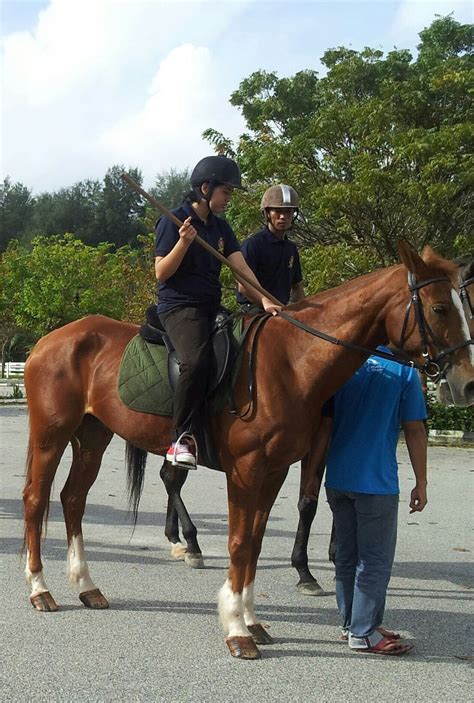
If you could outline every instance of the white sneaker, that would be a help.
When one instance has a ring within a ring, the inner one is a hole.
[[[168,449],[166,455],[166,459],[172,463],[172,465],[186,465],[186,468],[192,469],[196,469],[196,459],[194,446],[188,440],[184,440],[178,443],[174,441]]]

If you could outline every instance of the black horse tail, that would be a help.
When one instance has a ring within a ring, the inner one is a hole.
[[[127,486],[129,507],[133,513],[133,523],[135,527],[137,521],[138,509],[143,487],[147,457],[147,452],[135,446],[129,442],[126,442],[126,454],[127,478]]]

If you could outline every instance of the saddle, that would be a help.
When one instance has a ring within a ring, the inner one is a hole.
[[[215,326],[212,335],[212,342],[213,356],[211,361],[209,395],[213,393],[223,380],[231,359],[231,342],[226,321],[230,315],[229,311],[221,310],[216,314]],[[179,360],[173,345],[170,339],[163,328],[156,310],[156,306],[152,305],[146,309],[146,321],[139,330],[139,334],[147,343],[164,346],[168,352],[167,363],[169,384],[174,392],[179,375]]]

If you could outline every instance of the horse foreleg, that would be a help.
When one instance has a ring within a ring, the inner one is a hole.
[[[252,554],[250,562],[246,570],[245,583],[243,594],[244,619],[247,626],[257,644],[273,644],[274,640],[258,620],[255,612],[254,593],[254,583],[258,559],[261,551],[261,547],[269,515],[281,487],[288,473],[289,466],[281,471],[273,473],[266,477],[260,491],[253,527],[252,542]]]
[[[291,564],[297,570],[299,577],[297,588],[299,592],[305,595],[316,596],[325,594],[325,592],[310,571],[308,561],[308,544],[311,528],[316,514],[318,503],[318,497],[314,499],[308,498],[304,493],[304,489],[308,476],[308,472],[312,470],[311,456],[308,455],[302,459],[301,464],[300,494],[298,503],[299,519],[294,545],[291,557]],[[319,486],[314,490],[318,496],[325,467],[324,462],[320,462],[316,471],[316,482]]]
[[[81,602],[87,607],[97,609],[104,609],[109,607],[106,599],[91,579],[85,554],[82,530],[82,518],[84,513],[88,492],[95,481],[99,471],[103,454],[113,435],[108,429],[91,416],[86,416],[81,425],[71,440],[73,451],[73,460],[69,475],[60,495],[62,504],[66,527],[68,544],[68,573],[70,583],[77,588]]]
[[[182,499],[180,492],[188,476],[188,472],[180,468],[173,467],[171,463],[166,458],[160,471],[160,475],[168,495],[168,501],[165,530],[165,535],[172,545],[171,552],[173,559],[184,559],[185,563],[193,568],[204,568],[204,563],[197,539],[197,530],[191,519]],[[178,520],[181,524],[182,533],[187,545],[186,548],[179,539]]]
[[[261,483],[256,472],[250,471],[248,465],[235,467],[232,473],[227,475],[229,515],[229,538],[228,543],[230,562],[227,580],[219,592],[219,618],[226,637],[226,642],[233,657],[247,659],[255,659],[260,657],[260,653],[246,624],[244,614],[243,591],[245,586],[249,586],[245,581],[246,570],[252,559],[252,533]],[[254,597],[248,587],[247,600]]]
[[[25,529],[25,543],[27,551],[25,574],[27,582],[30,587],[30,601],[35,609],[39,611],[56,611],[58,607],[47,586],[44,578],[41,557],[41,539],[43,522],[47,520],[51,487],[58,465],[68,441],[64,436],[53,445],[44,438],[39,442],[33,433],[30,439],[27,464],[27,474],[23,494]]]

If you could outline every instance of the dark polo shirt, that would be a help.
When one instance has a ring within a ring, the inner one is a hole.
[[[178,307],[202,305],[218,308],[221,298],[221,287],[219,279],[221,263],[196,242],[192,242],[175,274],[163,282],[157,282],[158,302],[157,313],[163,313]],[[188,202],[184,202],[181,206],[171,211],[182,221],[191,215],[193,225],[201,238],[226,257],[235,252],[240,251],[240,245],[230,225],[224,220],[210,213],[206,223],[202,222]],[[164,215],[156,225],[155,256],[164,257],[171,251],[179,239],[179,227]]]
[[[266,227],[244,241],[241,248],[242,253],[249,266],[253,271],[262,286],[279,300],[285,304],[289,303],[292,287],[302,281],[302,276],[300,260],[296,245],[285,237],[281,240]],[[237,299],[240,304],[251,302],[238,292]]]

